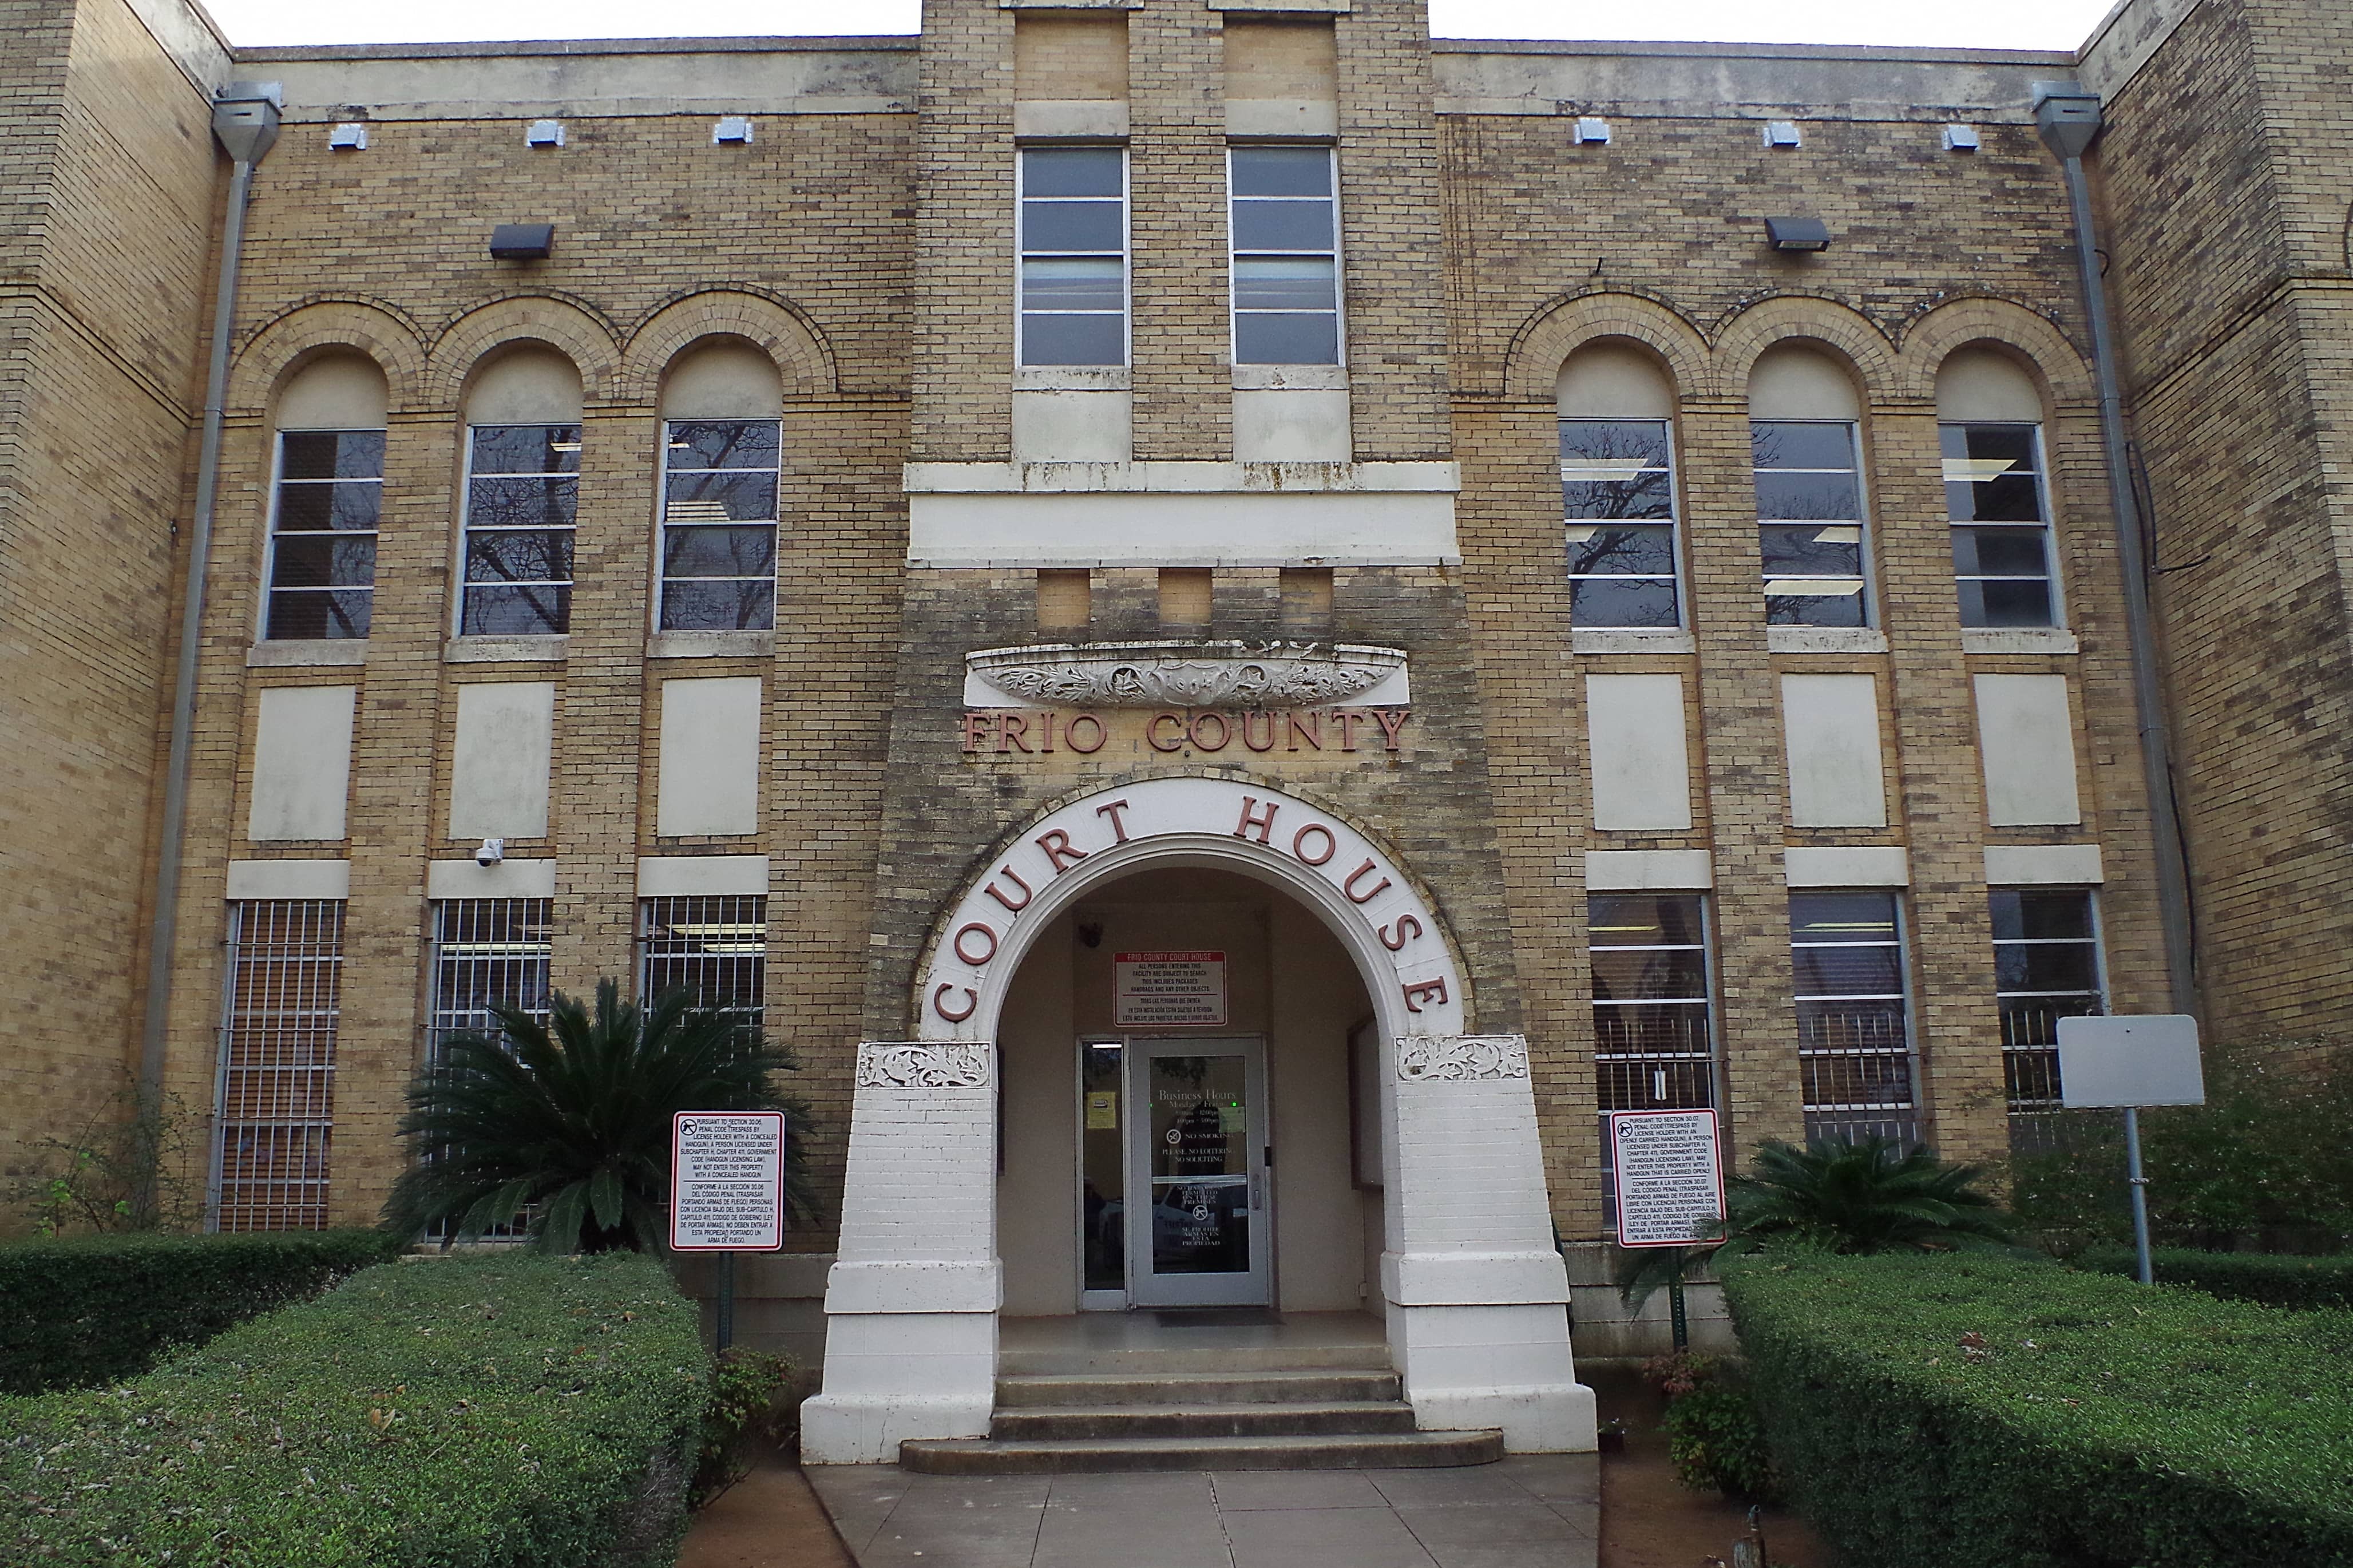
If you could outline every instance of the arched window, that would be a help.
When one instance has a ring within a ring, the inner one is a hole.
[[[2042,628],[2061,625],[2042,437],[2042,402],[2033,382],[2017,364],[1997,352],[1982,348],[1959,351],[1946,359],[1936,379],[1942,462],[1962,624],[1972,628]]]
[[[266,640],[355,640],[369,636],[389,393],[385,376],[373,362],[356,353],[332,353],[304,366],[287,385],[278,402],[262,637]]]
[[[1864,627],[1872,621],[1867,570],[1867,525],[1859,439],[1860,406],[1853,383],[1835,362],[1816,350],[1788,344],[1760,356],[1751,375],[1749,392],[1753,461],[1768,624],[1816,627]]]
[[[578,501],[582,397],[579,375],[569,360],[550,349],[529,345],[508,350],[479,371],[466,398],[467,442],[464,517],[464,578],[456,629],[460,635],[555,635],[568,630]]]
[[[1558,432],[1572,623],[1578,627],[1676,628],[1683,623],[1678,581],[1677,504],[1673,468],[1673,390],[1662,366],[1646,352],[1620,344],[1600,343],[1578,351],[1564,366],[1557,386]]]
[[[778,371],[767,355],[747,344],[730,342],[693,348],[673,364],[662,388],[663,437],[658,630],[765,630],[774,627],[779,524],[782,388]]]

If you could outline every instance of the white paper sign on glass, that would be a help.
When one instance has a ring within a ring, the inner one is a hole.
[[[2066,1017],[2058,1021],[2058,1050],[2063,1106],[2071,1108],[2108,1108],[2204,1104],[2197,1019],[2188,1014]]]
[[[776,1251],[782,1246],[786,1120],[782,1111],[683,1111],[674,1114],[670,1245],[677,1251]]]
[[[1224,1026],[1227,1022],[1227,957],[1223,951],[1134,951],[1115,953],[1115,1027],[1127,1028]]]
[[[1709,1109],[1611,1112],[1609,1117],[1618,1200],[1620,1245],[1629,1247],[1665,1247],[1694,1245],[1722,1238],[1725,1200],[1716,1111]]]

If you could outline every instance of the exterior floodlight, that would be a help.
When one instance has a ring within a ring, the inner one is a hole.
[[[495,226],[490,244],[490,253],[492,260],[517,261],[547,260],[552,252],[554,224],[502,224]]]
[[[1810,217],[1782,217],[1765,219],[1770,247],[1778,251],[1809,253],[1826,251],[1831,242],[1831,235],[1822,220]]]

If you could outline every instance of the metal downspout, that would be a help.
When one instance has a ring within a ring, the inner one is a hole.
[[[2081,157],[2103,128],[2100,100],[2074,82],[2037,84],[2037,131],[2061,160],[2073,211],[2082,284],[2091,334],[2105,454],[2123,587],[2137,727],[2145,768],[2168,987],[2174,1010],[2193,1012],[2197,1007],[2195,960],[2187,866],[2173,793],[2169,740],[2153,621],[2144,527],[2127,467],[2127,437],[2091,197]]]
[[[275,83],[233,83],[216,95],[211,130],[233,160],[216,290],[178,655],[149,944],[150,949],[137,1091],[141,1125],[151,1132],[161,1109],[199,658],[239,267],[254,170],[278,137],[280,93]],[[153,1219],[158,1200],[152,1147],[133,1199],[142,1217]]]

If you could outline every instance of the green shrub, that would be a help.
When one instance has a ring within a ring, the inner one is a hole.
[[[2218,1253],[2182,1248],[2152,1249],[2153,1276],[2160,1283],[2184,1286],[2222,1298],[2290,1308],[2353,1308],[2353,1254],[2315,1257],[2258,1253]],[[2072,1260],[2077,1267],[2105,1274],[2137,1276],[2137,1255],[2132,1247],[2103,1245],[2087,1249]]]
[[[1993,1255],[1842,1256],[1767,1253],[1728,1261],[1724,1280],[1779,1473],[1795,1501],[1845,1561],[1944,1568],[2232,1568],[2353,1561],[2353,1316],[2291,1313]]]
[[[169,1349],[205,1340],[254,1315],[312,1297],[353,1271],[385,1261],[399,1250],[395,1240],[372,1230],[233,1235],[182,1235],[133,1232],[0,1244],[0,1393],[25,1393],[98,1383],[136,1375]]]
[[[779,1446],[791,1437],[797,1422],[797,1404],[790,1400],[794,1365],[785,1358],[733,1346],[718,1357],[701,1426],[700,1450],[689,1491],[690,1507],[700,1510],[747,1476],[759,1446]]]
[[[1695,1489],[1713,1489],[1744,1501],[1776,1501],[1780,1489],[1744,1363],[1736,1358],[1685,1351],[1644,1361],[1641,1374],[1668,1400],[1662,1425],[1679,1480]]]
[[[17,1503],[0,1521],[0,1561],[220,1568],[299,1563],[312,1568],[545,1568],[669,1563],[684,1521],[682,1497],[711,1381],[694,1313],[654,1259],[619,1253],[581,1259],[512,1255],[408,1261],[361,1272],[324,1298],[244,1323],[123,1387],[0,1401],[0,1492]]]

